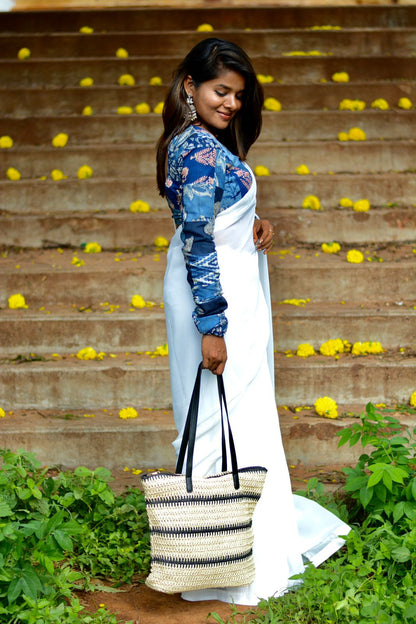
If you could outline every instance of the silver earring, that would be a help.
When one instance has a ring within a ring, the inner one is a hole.
[[[189,108],[187,115],[188,120],[191,122],[195,121],[197,118],[197,112],[194,103],[193,98],[191,94],[187,94],[187,98],[186,101]]]

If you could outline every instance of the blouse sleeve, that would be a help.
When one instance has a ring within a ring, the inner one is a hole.
[[[183,154],[182,184],[183,226],[181,236],[188,280],[191,287],[195,305],[193,319],[198,330],[202,334],[224,335],[227,328],[227,319],[224,312],[228,306],[222,292],[217,254],[214,241],[214,222],[219,210],[224,188],[226,161],[221,151],[210,142],[203,146],[196,146]]]

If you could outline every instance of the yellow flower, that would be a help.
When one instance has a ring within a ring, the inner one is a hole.
[[[93,171],[91,167],[87,165],[82,165],[78,170],[77,175],[79,179],[84,179],[91,178],[93,174]]]
[[[339,353],[344,353],[344,342],[340,339],[331,339],[322,344],[320,348],[320,353],[325,356],[329,357],[334,356]]]
[[[161,101],[154,107],[153,112],[157,114],[162,114],[164,109],[164,103],[165,102]]]
[[[17,56],[19,60],[25,60],[30,58],[31,54],[31,52],[29,48],[23,47],[25,48],[22,48],[18,51]]]
[[[9,180],[16,181],[20,180],[21,176],[20,172],[15,168],[11,167],[7,169],[6,174]]]
[[[83,360],[94,360],[96,359],[98,354],[97,353],[92,347],[86,347],[80,350],[79,350],[76,356],[78,359]]]
[[[207,23],[203,23],[198,26],[196,30],[199,32],[210,32],[214,30],[213,26],[211,24]]]
[[[410,399],[410,404],[412,407],[416,407],[416,391],[414,391],[411,396]]]
[[[93,114],[93,110],[91,106],[88,105],[84,107],[82,111],[82,115],[84,115],[88,116]]]
[[[273,111],[279,111],[283,108],[281,104],[276,98],[272,97],[269,97],[265,99],[264,103],[264,107],[266,110]]]
[[[100,253],[102,250],[101,246],[96,242],[90,242],[84,245],[83,248],[84,253]]]
[[[347,198],[341,198],[339,202],[339,205],[344,208],[348,208],[353,206],[353,202],[351,199]]]
[[[258,82],[262,84],[266,84],[274,82],[274,77],[270,75],[257,74],[257,78]]]
[[[310,173],[309,169],[304,163],[296,168],[296,173],[300,175],[306,175]]]
[[[365,101],[359,100],[344,99],[340,102],[339,106],[339,110],[343,110],[360,111],[365,109],[366,105]]]
[[[0,137],[0,148],[5,149],[13,147],[13,139],[9,136],[5,135]]]
[[[161,86],[162,84],[162,78],[158,76],[154,76],[150,78],[149,83],[152,86]]]
[[[367,212],[370,208],[370,202],[366,199],[362,199],[355,202],[354,202],[353,206],[353,210],[359,212]]]
[[[296,354],[300,357],[307,357],[315,355],[315,351],[313,346],[308,343],[303,343],[298,345]]]
[[[126,407],[128,408],[124,408],[119,411],[119,417],[122,419],[138,418],[138,412],[132,407]]]
[[[330,397],[324,396],[325,397],[318,398],[314,404],[315,410],[318,415],[329,418],[334,419],[338,417],[338,410],[336,402]]]
[[[4,418],[6,415],[6,414],[3,408],[0,407],[0,418]]]
[[[74,256],[71,261],[71,264],[79,267],[82,266],[86,265],[85,264],[84,260],[79,260],[77,256]]]
[[[342,83],[349,82],[349,76],[347,72],[337,72],[332,75],[332,81]]]
[[[339,243],[335,242],[332,242],[328,243],[322,243],[321,248],[324,253],[333,254],[337,253],[340,251],[341,247]]]
[[[118,79],[118,84],[121,86],[133,86],[135,85],[135,81],[134,77],[130,74],[122,74]]]
[[[146,303],[142,296],[135,294],[137,295],[133,295],[133,296],[130,303],[133,307],[141,309],[142,308],[146,307]]]
[[[371,105],[372,108],[376,108],[382,110],[387,110],[389,109],[389,105],[387,101],[386,100],[382,98],[377,98],[379,99],[374,100]]]
[[[355,355],[378,354],[383,352],[382,346],[380,342],[367,341],[365,342],[355,342],[352,347],[352,354]]]
[[[363,254],[358,250],[353,249],[348,251],[347,256],[347,261],[351,263],[358,263],[356,264],[363,262],[364,258]]]
[[[93,85],[94,84],[94,80],[90,77],[86,77],[82,79],[81,79],[79,83],[80,86],[83,87],[88,87]]]
[[[55,181],[57,181],[68,178],[64,175],[62,171],[58,169],[54,169],[51,173],[51,178]]]
[[[68,135],[65,133],[58,133],[52,140],[52,145],[55,147],[65,147],[68,141]]]
[[[143,102],[135,106],[135,112],[139,114],[146,114],[150,113],[151,109],[149,104]]]
[[[294,299],[286,299],[278,303],[281,304],[287,304],[301,307],[305,307],[306,303],[310,302],[310,298],[304,299],[296,299],[292,298]]]
[[[270,174],[270,172],[268,168],[264,166],[260,165],[259,165],[254,168],[254,172],[255,176],[259,177],[262,176],[269,176]]]
[[[8,299],[8,305],[10,309],[20,309],[24,308],[27,309],[28,305],[26,304],[24,296],[19,293],[17,294],[11,295]]]
[[[310,195],[306,197],[305,197],[302,203],[302,208],[315,210],[319,210],[323,208],[322,207],[319,198],[315,196],[311,195]]]
[[[119,106],[117,109],[117,114],[122,114],[120,115],[127,114],[132,114],[133,112],[133,108],[129,106]]]
[[[127,50],[123,48],[118,48],[116,52],[116,57],[119,58],[128,58],[129,55]]]
[[[92,27],[86,26],[84,26],[79,29],[79,31],[80,33],[85,34],[90,34],[94,32],[94,29]]]
[[[169,241],[164,237],[163,236],[159,236],[157,237],[156,237],[153,244],[157,247],[162,248],[162,247],[166,247],[169,245]]]
[[[398,107],[399,107],[406,110],[412,109],[413,105],[410,99],[406,97],[403,97],[399,99],[398,103]]]
[[[354,127],[349,130],[348,134],[348,138],[351,140],[358,141],[362,141],[366,140],[366,133],[361,129],[357,127]]]
[[[142,213],[146,213],[150,211],[150,205],[146,202],[142,200],[136,200],[130,204],[130,206],[129,210],[133,213],[141,212]]]
[[[338,135],[338,140],[341,141],[348,141],[349,139],[348,134],[345,132],[340,132]]]
[[[133,468],[132,470],[132,474],[137,475],[141,474],[143,471],[141,469],[137,469]]]
[[[165,344],[158,346],[152,354],[152,355],[167,356],[168,354],[168,346],[165,342]]]

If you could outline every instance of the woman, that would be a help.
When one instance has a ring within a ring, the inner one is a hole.
[[[173,446],[178,451],[198,364],[202,360],[204,366],[194,459],[194,474],[206,475],[221,472],[220,422],[216,375],[223,374],[230,417],[240,466],[261,465],[268,469],[264,490],[253,517],[256,578],[250,586],[186,592],[181,595],[188,600],[216,599],[243,605],[256,605],[260,599],[281,594],[294,583],[289,577],[304,570],[304,557],[317,565],[340,547],[349,528],[337,518],[311,501],[293,496],[282,444],[275,401],[270,299],[266,257],[273,244],[273,228],[269,221],[255,217],[256,180],[245,160],[249,149],[260,134],[263,94],[250,60],[241,48],[227,41],[209,37],[197,44],[178,67],[165,102],[163,117],[165,130],[158,143],[157,176],[160,194],[167,199],[176,227],[169,249],[164,290],[174,416],[179,435]]]

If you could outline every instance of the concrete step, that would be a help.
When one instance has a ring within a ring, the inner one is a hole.
[[[189,8],[153,7],[126,9],[108,9],[101,11],[88,9],[80,11],[67,11],[63,20],[61,11],[26,11],[22,13],[5,13],[2,17],[2,31],[7,32],[74,32],[86,25],[93,27],[96,32],[122,32],[148,30],[152,31],[171,30],[173,24],[179,24],[183,30],[195,30],[201,23],[211,23],[216,29],[275,28],[311,28],[315,26],[329,25],[353,28],[384,27],[392,28],[416,26],[416,12],[414,6],[370,6],[349,6],[347,11],[344,6],[333,6],[332,2],[329,6],[308,6],[216,7]]]
[[[50,147],[53,136],[63,132],[69,135],[68,146],[74,147],[80,145],[120,144],[140,142],[156,143],[162,131],[161,116],[156,114],[142,115],[117,115],[115,110],[113,115],[34,117],[23,119],[0,119],[0,135],[10,135],[15,143],[11,152],[16,148],[27,146],[40,146]],[[350,127],[357,126],[364,130],[368,139],[416,139],[416,110],[395,110],[383,111],[370,109],[361,112],[337,111],[296,111],[264,112],[262,130],[259,141],[287,141],[332,140],[338,137],[339,132],[348,131]]]
[[[94,177],[87,180],[69,179],[56,182],[50,180],[21,179],[17,184],[6,181],[0,181],[0,209],[6,213],[13,213],[13,219],[19,215],[35,214],[44,215],[64,215],[70,212],[86,215],[91,212],[102,215],[107,212],[126,211],[132,202],[138,199],[148,202],[152,211],[157,210],[157,216],[163,217],[168,208],[165,200],[158,195],[155,182],[155,175],[147,175],[126,177],[122,175],[115,177]],[[308,195],[317,195],[326,211],[337,206],[341,197],[348,197],[354,201],[367,197],[372,207],[399,208],[414,206],[416,193],[416,177],[414,173],[398,174],[336,174],[296,175],[292,173],[267,176],[257,178],[257,191],[259,211],[262,216],[266,210],[271,213],[274,209],[301,208],[303,199]],[[309,165],[313,167],[315,159]]]
[[[253,168],[258,165],[266,166],[272,174],[293,173],[300,164],[307,163],[311,170],[317,173],[353,173],[414,172],[416,159],[416,142],[401,140],[384,141],[380,140],[352,141],[342,142],[335,140],[326,142],[316,141],[290,141],[276,143],[266,142],[255,144],[250,151],[248,161]],[[86,164],[93,168],[93,174],[102,177],[125,177],[149,175],[155,170],[155,147],[147,143],[136,144],[65,147],[64,149],[27,147],[13,150],[1,150],[0,155],[0,169],[3,173],[4,179],[8,168],[13,167],[18,169],[23,179],[48,177],[53,169],[57,168],[70,178],[76,178],[79,167]],[[353,124],[346,123],[344,128],[348,130]],[[107,156],[111,151],[111,159]]]
[[[148,84],[151,77],[156,75],[161,77],[164,83],[170,82],[172,73],[182,60],[182,56],[144,56],[125,59],[109,58],[37,60],[20,61],[16,59],[0,61],[0,74],[5,84],[11,87],[76,87],[84,77],[91,77],[96,85],[117,85],[120,75],[127,73],[133,75],[138,85]],[[335,56],[311,56],[291,57],[253,56],[252,61],[257,73],[272,75],[275,79],[289,83],[329,81],[334,73],[341,71],[347,72],[353,81],[400,80],[414,80],[416,73],[416,57],[406,56],[370,56],[343,57]]]
[[[64,246],[79,247],[80,242],[93,239],[99,241],[100,245],[108,249],[133,248],[139,245],[148,245],[156,236],[161,235],[169,239],[174,231],[170,212],[167,209],[139,215],[128,212],[107,214],[78,214],[74,212],[62,215],[13,215],[9,213],[0,216],[0,245],[36,248],[43,247],[49,240]],[[262,216],[269,219],[275,226],[276,230],[275,245],[309,244],[319,244],[336,240],[340,244],[355,245],[364,245],[370,240],[374,243],[414,241],[415,237],[416,219],[416,211],[414,207],[407,208],[373,208],[365,213],[359,213],[349,209],[333,209],[322,211],[316,211],[301,209],[262,209]]]
[[[127,105],[134,106],[141,102],[147,102],[152,108],[165,97],[166,87],[143,84],[138,86],[121,88],[117,85],[97,86],[88,89],[80,87],[50,88],[40,88],[34,87],[16,88],[0,86],[0,112],[3,117],[61,116],[80,114],[86,105],[91,106],[95,114],[105,115],[113,113],[120,106]],[[310,84],[283,84],[273,83],[264,85],[265,97],[274,97],[281,102],[283,110],[338,109],[340,102],[344,99],[360,99],[366,102],[368,108],[374,100],[383,97],[393,109],[401,97],[407,97],[412,101],[416,101],[416,83],[410,80],[393,83],[381,80],[377,82],[368,81],[362,82],[337,83],[333,82]]]
[[[108,252],[91,254],[85,254],[81,251],[62,250],[28,251],[20,253],[8,253],[6,258],[1,258],[0,287],[1,298],[0,303],[5,306],[10,295],[17,293],[24,295],[29,308],[61,303],[87,307],[95,303],[106,302],[121,304],[129,304],[134,294],[139,294],[147,300],[161,302],[166,255],[154,248],[154,253],[139,251],[135,253]],[[320,253],[316,249],[296,248],[286,250],[281,253],[275,252],[269,255],[269,269],[272,297],[274,301],[297,298],[329,302],[354,301],[379,302],[382,289],[380,285],[389,285],[384,298],[389,301],[408,301],[416,290],[416,270],[414,246],[402,244],[396,247],[386,245],[380,250],[367,246],[363,249],[366,258],[372,259],[356,265],[346,261],[346,249],[338,255]],[[71,262],[75,256],[85,262],[84,266],[77,266]]]
[[[251,58],[259,54],[280,56],[299,51],[311,51],[340,56],[376,56],[380,55],[411,56],[416,50],[416,28],[370,28],[333,30],[273,29],[269,26],[264,29],[244,30],[230,29],[221,29],[221,37],[232,41],[244,48]],[[185,56],[188,51],[208,35],[204,32],[188,31],[182,27],[181,31],[175,30],[160,32],[139,31],[128,33],[93,33],[89,36],[79,33],[38,33],[0,34],[0,59],[15,59],[18,52],[23,46],[31,49],[31,60],[65,58],[112,57],[120,47],[127,49],[130,58],[146,55],[150,49],[154,55],[163,55],[168,50],[175,50],[175,54]]]
[[[51,405],[60,410],[92,410],[105,407],[111,409],[133,405],[141,409],[148,406],[157,409],[165,409],[171,406],[170,384],[168,358],[161,356],[153,357],[131,353],[127,354],[117,354],[113,357],[107,356],[102,360],[82,361],[73,356],[63,354],[40,361],[16,362],[3,357],[0,363],[0,395],[7,410],[28,409],[49,409]],[[312,405],[319,397],[330,396],[338,403],[348,403],[352,401],[359,403],[376,402],[407,403],[414,389],[416,355],[393,353],[385,353],[377,356],[363,356],[341,355],[339,359],[321,356],[307,358],[291,357],[275,354],[276,397],[279,403],[289,405]]]
[[[72,410],[70,414],[59,410],[13,410],[13,414],[1,420],[0,429],[4,447],[12,450],[24,449],[35,453],[38,459],[48,466],[63,466],[67,468],[75,468],[81,465],[94,469],[98,466],[105,466],[113,471],[122,471],[125,467],[145,469],[158,468],[175,469],[175,455],[171,444],[177,435],[171,410],[138,410],[138,418],[123,420],[118,417],[118,410],[94,410],[94,416],[84,417],[85,411]],[[363,450],[360,445],[350,448],[347,444],[339,449],[337,432],[356,423],[358,417],[346,416],[333,420],[318,417],[311,411],[293,412],[279,407],[279,418],[286,458],[289,465],[319,466],[333,464],[345,466],[355,464]],[[361,414],[366,406],[357,404],[339,407],[339,413]],[[399,413],[393,415],[408,427],[415,426],[415,416]]]
[[[157,301],[153,308],[133,309],[126,302],[118,303],[101,302],[92,304],[89,309],[70,305],[57,304],[21,310],[3,309],[0,313],[0,356],[25,354],[29,350],[39,356],[51,357],[53,353],[77,353],[85,344],[106,353],[148,351],[154,351],[156,347],[167,342],[164,312]],[[415,301],[387,301],[382,303],[364,304],[349,302],[348,304],[311,302],[302,307],[276,302],[273,306],[273,325],[275,349],[282,353],[288,350],[295,352],[299,344],[311,343],[317,353],[322,344],[329,340],[339,338],[351,343],[369,341],[380,342],[384,348],[392,350],[400,347],[406,352],[413,346],[416,327],[416,316]]]

